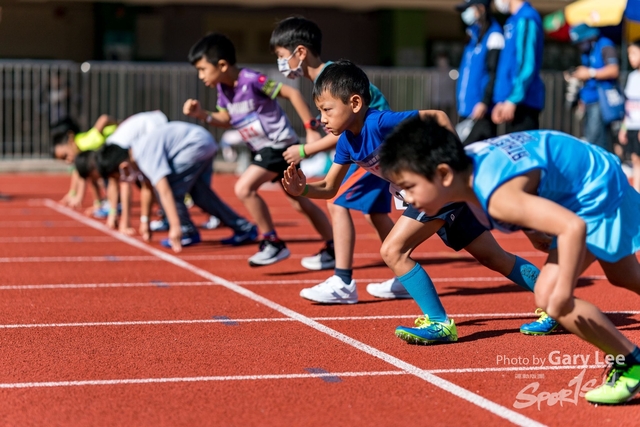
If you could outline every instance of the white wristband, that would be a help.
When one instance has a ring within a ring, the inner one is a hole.
[[[590,78],[595,79],[597,72],[598,71],[594,68],[589,68],[589,74]]]
[[[143,216],[140,216],[140,222],[143,223],[148,223],[149,221],[149,217],[145,215],[141,215]]]

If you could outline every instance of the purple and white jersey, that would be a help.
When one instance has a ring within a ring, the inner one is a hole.
[[[255,151],[268,147],[279,149],[285,148],[298,142],[298,138],[287,117],[276,100],[282,84],[269,79],[266,75],[249,69],[241,69],[238,77],[237,84],[233,87],[221,84],[217,85],[218,94],[217,109],[229,112],[232,126],[239,131],[244,141]]]

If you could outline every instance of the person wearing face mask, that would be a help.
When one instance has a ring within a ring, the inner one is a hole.
[[[580,108],[584,108],[584,136],[586,140],[611,152],[612,148],[610,134],[610,119],[604,117],[600,101],[601,91],[616,90],[619,73],[619,62],[614,43],[609,39],[601,35],[598,29],[582,24],[570,29],[570,39],[580,49],[582,65],[577,67],[572,76],[584,82],[584,86],[580,92]]]
[[[527,2],[522,0],[493,0],[498,12],[511,15],[507,20],[504,27],[505,46],[498,62],[493,100],[495,104],[491,117],[494,123],[498,124],[505,123],[507,133],[530,130],[539,128],[539,114],[544,107],[545,97],[545,88],[539,72],[542,64],[544,36],[540,14]]]
[[[272,217],[266,202],[258,193],[260,187],[267,182],[277,182],[289,165],[282,155],[288,146],[298,144],[298,136],[275,98],[281,97],[289,100],[305,125],[308,141],[320,139],[320,134],[315,130],[318,126],[300,92],[293,87],[276,82],[259,72],[237,66],[235,47],[225,35],[214,33],[206,36],[193,45],[187,57],[198,71],[198,76],[207,87],[217,87],[217,111],[212,112],[204,110],[197,99],[188,99],[183,106],[183,114],[197,118],[210,125],[226,128],[233,127],[238,131],[253,153],[252,163],[243,173],[235,185],[235,192],[256,222],[261,235],[259,251],[247,260],[250,266],[261,266],[273,264],[289,257],[290,253],[284,242],[278,237]],[[327,244],[333,240],[333,229],[325,213],[316,205],[305,198],[288,196],[292,206],[306,217]],[[221,243],[237,246],[257,239],[256,227],[250,225]]]
[[[468,26],[466,31],[469,37],[469,41],[465,47],[459,69],[461,74],[457,81],[457,89],[458,113],[462,120],[473,120],[473,126],[466,137],[460,135],[464,144],[486,139],[496,136],[496,125],[490,120],[490,112],[493,105],[493,97],[498,60],[501,52],[504,47],[504,38],[501,27],[491,14],[490,0],[468,0],[456,6],[464,23]]]

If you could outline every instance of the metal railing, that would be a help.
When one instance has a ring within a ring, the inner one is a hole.
[[[215,110],[216,91],[207,88],[197,79],[197,74],[191,65],[180,63],[161,63],[157,64],[102,62],[85,63],[37,61],[0,61],[0,88],[2,95],[0,102],[0,157],[5,159],[50,157],[50,125],[68,114],[77,120],[82,129],[89,129],[99,115],[106,113],[120,120],[137,112],[160,109],[172,120],[188,120],[182,113],[182,105],[187,98],[198,98],[206,109]],[[434,69],[407,69],[365,68],[371,80],[384,93],[394,111],[432,108],[446,110],[456,121],[455,104],[455,83],[447,74]],[[543,75],[546,88],[546,107],[541,116],[541,127],[577,134],[579,124],[564,104],[564,80],[560,72],[548,72]],[[290,103],[280,102],[299,135],[304,135],[304,128]],[[297,85],[315,112],[311,95],[312,83],[303,79],[287,83]],[[272,78],[284,81],[275,66],[250,66],[266,73]],[[222,130],[210,129],[219,138]]]

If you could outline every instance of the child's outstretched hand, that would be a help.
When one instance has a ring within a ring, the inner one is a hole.
[[[142,238],[145,242],[149,242],[151,239],[151,233],[148,221],[147,222],[143,222],[141,221],[139,228],[139,233],[142,237]]]
[[[182,231],[180,227],[170,227],[168,235],[169,242],[173,251],[178,254],[182,250],[181,243]]]
[[[292,163],[299,164],[302,159],[301,155],[300,154],[300,148],[303,144],[296,144],[288,147],[283,154],[284,159],[289,163]]]
[[[106,223],[107,227],[114,230],[117,228],[117,217],[114,215],[109,215],[107,218]]]
[[[282,184],[284,188],[290,195],[294,196],[298,196],[302,194],[306,185],[306,177],[302,171],[296,167],[294,163],[291,163],[289,167],[285,170],[284,175],[282,179]]]
[[[128,236],[134,236],[135,234],[136,233],[134,228],[121,225],[120,225],[118,229],[120,233],[121,233]]]
[[[183,114],[190,117],[200,118],[204,113],[201,106],[199,101],[195,99],[188,99],[183,106]]]

